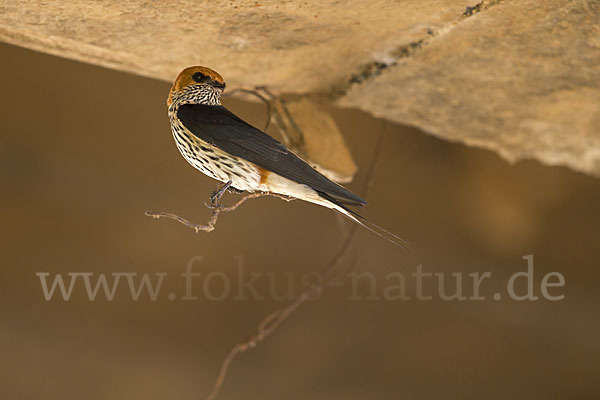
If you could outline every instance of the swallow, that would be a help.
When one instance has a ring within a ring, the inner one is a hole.
[[[342,186],[328,179],[274,138],[239,118],[221,104],[220,98],[226,86],[223,76],[210,68],[199,66],[192,66],[181,71],[172,85],[167,99],[168,113],[175,142],[182,156],[195,168],[206,175],[225,184],[217,191],[218,196],[231,189],[240,192],[261,192],[272,193],[305,201],[332,209],[380,236],[402,247],[406,246],[406,241],[372,223],[347,207],[366,205],[366,201]]]

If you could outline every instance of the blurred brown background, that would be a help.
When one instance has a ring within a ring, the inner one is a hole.
[[[264,316],[287,302],[272,300],[235,300],[237,255],[243,256],[246,273],[292,273],[299,290],[302,275],[322,268],[343,243],[338,222],[331,211],[313,205],[270,198],[252,200],[233,213],[221,216],[215,232],[197,234],[171,220],[153,220],[143,215],[147,209],[171,211],[203,223],[210,213],[203,205],[216,183],[193,169],[179,156],[171,136],[165,105],[168,84],[0,44],[3,89],[0,146],[3,236],[0,287],[0,343],[2,347],[0,383],[4,398],[199,399],[209,393],[222,360],[232,346],[251,333]],[[263,345],[235,359],[219,399],[299,399],[568,398],[591,399],[600,397],[600,340],[598,246],[600,234],[600,181],[582,174],[529,161],[511,166],[492,153],[438,140],[409,127],[386,124],[385,143],[363,214],[412,241],[412,250],[406,253],[362,230],[347,261],[358,271],[375,274],[380,295],[388,284],[386,275],[396,270],[408,277],[421,264],[426,272],[492,272],[492,278],[481,286],[485,301],[416,301],[412,281],[406,283],[410,301],[347,300],[352,293],[348,280],[298,310]],[[156,302],[143,295],[133,302],[124,280],[111,303],[101,294],[90,302],[80,281],[69,301],[44,299],[37,272],[110,274],[115,272],[168,273]],[[383,122],[358,111],[328,108],[342,129],[360,169],[352,189],[358,192]],[[563,301],[493,301],[492,293],[503,292],[510,274],[526,270],[524,255],[534,254],[536,296],[544,273],[562,272],[567,284],[550,292],[566,295]],[[185,289],[180,275],[189,259],[201,255],[205,260],[194,265],[195,273],[223,272],[232,279],[232,295],[220,302],[201,297],[202,279],[193,281],[198,301],[181,301]],[[249,121],[262,127],[266,114],[263,105],[227,100],[225,105]],[[363,281],[360,292],[366,296],[369,288]],[[175,302],[167,299],[169,292],[178,293]],[[426,285],[427,294],[435,293],[435,286]],[[255,285],[264,293],[265,283]]]

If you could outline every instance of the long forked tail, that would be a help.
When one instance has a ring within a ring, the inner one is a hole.
[[[350,209],[338,201],[337,201],[330,196],[322,192],[318,192],[318,195],[330,203],[329,207],[335,210],[349,219],[382,238],[405,250],[407,250],[410,245],[408,241],[381,227],[364,217]]]

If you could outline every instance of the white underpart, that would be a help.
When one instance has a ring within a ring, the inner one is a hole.
[[[271,173],[268,177],[266,184],[267,190],[261,190],[285,195],[335,210],[361,225],[363,225],[358,219],[343,208],[319,196],[319,194],[314,190],[306,185],[297,183],[274,173]]]

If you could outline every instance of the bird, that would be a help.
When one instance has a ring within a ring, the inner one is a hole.
[[[244,121],[222,105],[220,99],[227,84],[218,72],[203,66],[192,66],[184,69],[179,73],[171,88],[167,99],[168,113],[173,137],[180,153],[193,167],[208,176],[224,184],[213,196],[219,198],[227,190],[242,192],[265,192],[305,201],[337,211],[346,217],[401,247],[405,245],[406,241],[369,221],[348,207],[367,205],[366,201],[349,190],[327,178],[281,143],[261,130]]]

